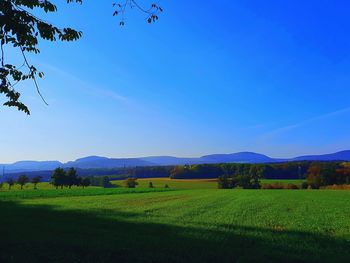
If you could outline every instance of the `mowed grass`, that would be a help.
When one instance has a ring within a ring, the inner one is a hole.
[[[0,262],[350,262],[350,191],[294,190],[222,190],[214,189],[172,190],[142,188],[138,189],[91,189],[39,190],[44,196],[33,196],[32,191],[21,191],[31,193],[31,198],[16,196],[11,197],[11,192],[1,192],[0,197],[0,225],[2,226],[0,244]]]
[[[138,179],[137,182],[139,183],[138,188],[148,188],[151,181],[155,188],[164,188],[167,184],[169,188],[180,189],[217,189],[218,186],[217,179],[180,179],[158,178],[149,178],[145,179]],[[260,184],[271,184],[275,183],[286,184],[294,184],[300,187],[302,183],[307,180],[301,179],[262,179]],[[124,187],[124,180],[117,180],[112,182],[114,184],[120,187]]]
[[[215,179],[179,179],[159,178],[149,178],[145,179],[139,179],[137,180],[138,184],[137,188],[149,188],[149,183],[152,182],[154,188],[165,188],[165,185],[168,185],[169,188],[174,189],[216,189],[217,187],[217,180]],[[112,183],[120,187],[124,187],[124,181],[122,180],[115,180],[117,181],[112,181]]]
[[[261,184],[272,184],[276,183],[283,184],[294,184],[300,187],[303,182],[307,182],[306,181],[305,179],[262,179],[261,182]]]

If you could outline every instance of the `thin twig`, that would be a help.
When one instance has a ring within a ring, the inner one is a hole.
[[[33,73],[32,76],[34,83],[36,87],[37,92],[41,98],[43,102],[47,105],[49,105],[44,98],[40,91],[38,84],[34,75]],[[22,48],[20,48],[21,51],[25,62],[28,68],[31,70],[31,68],[30,64],[29,64],[24,52]]]

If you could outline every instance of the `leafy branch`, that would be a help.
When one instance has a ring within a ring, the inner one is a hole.
[[[7,99],[3,106],[15,107],[29,115],[30,112],[28,108],[20,99],[21,94],[15,90],[15,86],[19,83],[26,80],[33,80],[37,93],[45,104],[48,105],[40,91],[40,89],[37,81],[37,77],[42,78],[45,74],[37,70],[37,68],[28,61],[26,54],[29,53],[39,54],[38,42],[39,38],[53,42],[56,41],[76,41],[82,37],[82,32],[68,27],[60,28],[51,23],[39,18],[32,13],[32,10],[37,9],[42,10],[47,13],[57,12],[57,6],[48,0],[0,0],[0,49],[1,53],[0,62],[0,93],[4,94]],[[124,19],[124,15],[128,7],[137,9],[142,12],[147,14],[147,22],[151,23],[158,20],[158,14],[164,10],[156,4],[152,4],[149,9],[145,9],[134,0],[123,0],[122,3],[114,4],[115,9],[113,16],[120,14],[122,15],[121,26],[125,24]],[[18,67],[12,64],[6,62],[5,46],[19,50],[23,58],[23,63]],[[82,4],[83,0],[66,0],[67,3],[75,3]]]

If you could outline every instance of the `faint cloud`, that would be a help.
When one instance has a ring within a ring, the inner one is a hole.
[[[80,87],[84,87],[82,90],[91,94],[95,96],[100,97],[112,99],[119,102],[128,103],[129,99],[126,97],[121,95],[116,92],[109,89],[94,86],[78,77],[72,74],[57,67],[49,64],[44,64],[45,67],[52,71],[73,81],[79,84],[75,86]]]
[[[329,118],[340,114],[345,113],[350,111],[350,107],[347,107],[342,109],[334,111],[311,118],[300,122],[275,129],[264,134],[259,138],[264,140],[273,138],[273,137],[295,129],[306,125],[315,121],[317,121]]]

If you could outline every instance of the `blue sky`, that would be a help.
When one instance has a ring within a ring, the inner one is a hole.
[[[350,21],[348,17],[350,2],[338,0],[279,1],[275,0],[266,1],[224,0],[214,2],[212,1],[157,1],[166,9],[159,22],[152,25],[146,24],[144,15],[131,10],[127,15],[125,28],[118,27],[119,20],[111,15],[113,11],[110,1],[87,1],[81,6],[60,4],[58,14],[50,15],[45,18],[61,26],[71,26],[83,31],[83,38],[75,43],[40,43],[41,52],[40,56],[30,56],[30,60],[45,72],[45,78],[40,80],[40,87],[50,106],[45,106],[35,92],[33,84],[28,82],[18,87],[23,92],[23,101],[29,105],[32,113],[29,117],[13,109],[1,108],[0,163],[26,159],[35,160],[69,160],[88,155],[99,155],[113,157],[129,157],[153,155],[197,156],[213,153],[227,153],[241,151],[256,151],[275,157],[287,157],[304,154],[332,152],[350,148]],[[9,57],[19,63],[16,52],[9,49]],[[147,5],[152,2],[139,0]]]

